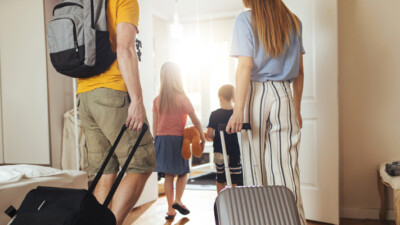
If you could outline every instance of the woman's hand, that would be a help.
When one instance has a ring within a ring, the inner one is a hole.
[[[296,117],[297,115],[298,123],[301,130],[302,127],[302,123],[301,108],[301,104],[303,88],[304,78],[303,60],[303,56],[304,55],[300,54],[300,64],[299,73],[298,75],[293,82],[293,100],[296,111]]]
[[[302,124],[303,120],[302,122],[302,117],[300,112],[297,112],[297,117],[300,129],[302,128]]]
[[[240,132],[242,129],[244,119],[244,115],[243,110],[234,110],[233,114],[230,119],[228,123],[226,128],[226,132],[229,134]]]
[[[240,132],[242,128],[244,119],[244,110],[245,104],[248,88],[250,84],[251,71],[253,66],[253,58],[245,56],[238,56],[238,65],[236,73],[236,85],[235,102],[234,111],[227,125],[226,132],[229,134]]]

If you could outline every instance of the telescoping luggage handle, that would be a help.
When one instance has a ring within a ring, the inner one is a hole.
[[[218,129],[220,133],[222,149],[223,153],[224,163],[225,172],[226,176],[227,184],[228,187],[232,187],[231,175],[230,172],[228,159],[227,154],[225,139],[224,132],[226,130],[227,124],[219,124]],[[248,137],[250,145],[250,151],[254,151],[255,150],[253,144],[252,140],[253,140],[251,131],[251,127],[250,123],[244,123],[242,127],[242,130],[246,130],[247,132]],[[256,157],[251,157],[251,159],[254,169],[256,177],[256,184],[260,184],[259,180],[258,180],[260,176],[258,176],[260,171],[259,166],[260,166]],[[241,149],[243,150],[242,146]],[[241,154],[244,155],[244,154],[245,153]]]
[[[117,178],[112,187],[103,204],[104,206],[108,206],[111,201],[112,198],[126,171],[128,166],[134,155],[143,137],[148,129],[148,125],[144,123],[140,134],[127,159],[123,166],[121,170],[118,174]],[[102,166],[96,175],[89,189],[89,193],[93,193],[94,190],[105,169],[107,164],[113,155],[118,144],[123,135],[127,128],[125,124],[122,127],[120,132],[116,140],[113,145],[110,149],[108,154]]]

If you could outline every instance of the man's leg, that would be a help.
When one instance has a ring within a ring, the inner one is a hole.
[[[91,110],[96,105],[94,91],[88,92],[79,94],[79,115],[82,122],[82,126],[86,139],[86,143],[88,152],[87,157],[89,174],[94,175],[99,171],[111,147],[111,143],[108,137],[103,132],[96,120],[94,118],[93,112],[100,112],[97,110]],[[101,178],[96,186],[93,194],[101,204],[103,203],[116,177],[116,175],[119,169],[119,164],[115,154],[109,161]]]
[[[117,176],[117,173],[113,173],[115,174],[103,174],[97,185],[94,191],[94,195],[101,205],[104,202]],[[110,203],[109,208],[111,208],[111,204]]]
[[[126,175],[122,180],[111,202],[111,209],[116,217],[117,221],[117,225],[121,225],[129,212],[137,201],[151,172],[155,169],[155,153],[152,135],[148,129],[127,168]],[[114,143],[120,131],[122,126],[126,121],[129,104],[128,93],[105,88],[99,88],[90,92],[94,103],[90,109],[90,112],[93,112],[93,118],[110,143]],[[133,131],[128,129],[121,138],[119,143],[115,150],[115,156],[117,168],[116,171],[118,171],[119,166],[123,166],[136,142],[141,131]],[[104,181],[108,184],[112,179]]]
[[[117,221],[116,225],[122,225],[126,218],[129,213],[132,209],[136,203],[142,192],[147,180],[151,174],[151,172],[147,173],[140,174],[136,173],[130,173],[125,176],[122,180],[112,200],[111,209],[115,216]]]

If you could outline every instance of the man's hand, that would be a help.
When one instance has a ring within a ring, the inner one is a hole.
[[[126,122],[126,127],[127,125],[128,129],[135,130],[139,130],[142,128],[145,118],[145,114],[146,114],[144,106],[142,101],[141,100],[139,101],[132,101],[129,106],[128,110],[128,114]]]

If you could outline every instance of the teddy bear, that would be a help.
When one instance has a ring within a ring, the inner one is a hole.
[[[187,160],[189,160],[192,153],[195,157],[199,157],[202,155],[203,151],[201,147],[201,140],[200,135],[196,128],[193,126],[184,129],[183,141],[182,148],[182,157]],[[191,152],[190,146],[190,142],[192,145],[192,150]]]

